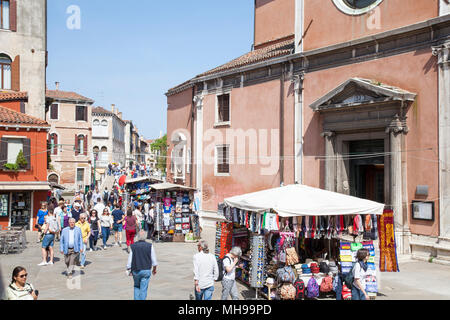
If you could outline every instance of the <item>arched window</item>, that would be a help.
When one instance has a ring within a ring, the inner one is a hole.
[[[96,118],[93,122],[93,126],[99,126],[100,125],[100,121],[97,119]]]
[[[87,155],[87,136],[81,135],[76,135],[75,138],[75,155]]]
[[[57,145],[58,145],[58,135],[56,133],[52,133],[50,136],[50,144],[51,154],[53,155],[57,155],[58,153],[58,149],[59,149]]]
[[[102,147],[101,150],[101,160],[104,161],[108,161],[108,151],[107,147]]]
[[[59,179],[58,175],[54,174],[52,174],[48,176],[48,182],[52,182],[58,184],[59,184]]]
[[[0,89],[11,90],[11,65],[12,61],[11,60],[7,55],[1,54],[0,55]]]
[[[103,120],[101,123],[101,125],[106,127],[107,125],[108,127],[108,121],[107,120]]]

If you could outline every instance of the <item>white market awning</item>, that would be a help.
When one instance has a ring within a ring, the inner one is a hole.
[[[35,181],[27,182],[6,182],[2,181],[4,182],[0,182],[0,191],[46,191],[51,190],[51,188],[49,184],[49,182],[33,182]]]
[[[161,182],[163,181],[159,178],[155,177],[140,177],[136,178],[127,178],[125,182],[127,184],[129,184],[141,182]]]
[[[244,210],[257,212],[266,211],[273,209],[282,217],[303,216],[324,216],[339,215],[370,214],[382,215],[385,205],[372,201],[325,190],[302,185],[289,185],[283,187],[275,188],[228,198],[224,200],[226,205]]]
[[[190,191],[194,191],[196,190],[195,188],[187,187],[186,186],[169,183],[159,183],[161,184],[156,184],[149,186],[153,189],[158,190],[163,190],[178,189]]]

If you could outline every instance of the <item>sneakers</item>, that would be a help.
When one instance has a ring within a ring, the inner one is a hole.
[[[51,261],[46,264],[48,265],[53,265],[55,264]]]
[[[80,269],[84,269],[85,267],[86,266],[82,265],[81,264]]]
[[[103,250],[106,250],[106,245],[104,245],[103,248]]]
[[[120,242],[119,241],[119,246],[122,247],[122,243]]]
[[[91,249],[89,249],[89,252],[93,252],[93,250]]]
[[[40,266],[46,266],[48,263],[44,261],[39,264],[37,265]]]

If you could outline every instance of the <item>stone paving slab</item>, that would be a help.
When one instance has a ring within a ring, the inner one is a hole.
[[[88,252],[86,269],[77,271],[71,282],[66,279],[63,257],[59,251],[55,253],[55,265],[40,267],[36,265],[41,262],[40,245],[36,243],[36,237],[31,236],[27,247],[23,253],[19,254],[0,255],[0,266],[1,274],[4,284],[9,283],[13,268],[20,265],[28,269],[29,280],[40,292],[39,300],[133,300],[133,284],[132,277],[126,276],[125,271],[128,255],[123,247],[113,246],[104,251]],[[376,300],[393,300],[397,299],[416,300],[450,300],[450,267],[431,263],[406,259],[400,259],[400,273],[379,273],[380,287],[380,294]],[[192,257],[197,251],[196,243],[154,243],[159,266],[157,275],[150,279],[148,300],[188,300],[193,291],[193,272]],[[255,292],[238,282],[238,289],[240,293],[240,299],[255,298]],[[209,242],[211,252],[214,253],[214,242],[215,230],[211,228],[203,230],[203,237]],[[221,284],[216,282],[213,300],[219,300],[221,295]],[[55,242],[55,248],[59,250],[59,242]]]

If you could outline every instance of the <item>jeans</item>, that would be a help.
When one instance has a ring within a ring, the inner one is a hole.
[[[211,287],[203,289],[201,289],[200,293],[196,291],[195,292],[195,296],[196,300],[211,300],[214,290],[214,286],[211,286]]]
[[[352,287],[352,300],[366,300],[364,293],[358,288],[354,285]]]
[[[86,243],[83,242],[83,244],[82,248],[83,252],[81,254],[81,258],[80,265],[83,266],[85,265],[86,259],[86,250],[87,246]]]
[[[151,276],[151,270],[142,270],[138,271],[132,271],[134,283],[134,300],[146,300],[147,296],[148,286]]]
[[[89,238],[89,241],[90,247],[93,251],[94,249],[94,247],[97,246],[98,237],[99,235],[99,231],[97,230],[93,230],[93,235],[91,234]]]
[[[148,224],[146,223],[148,231],[147,235],[147,239],[153,239],[154,229],[154,224]]]
[[[101,228],[102,232],[102,235],[103,245],[106,246],[108,240],[110,235],[110,227],[103,227]]]

